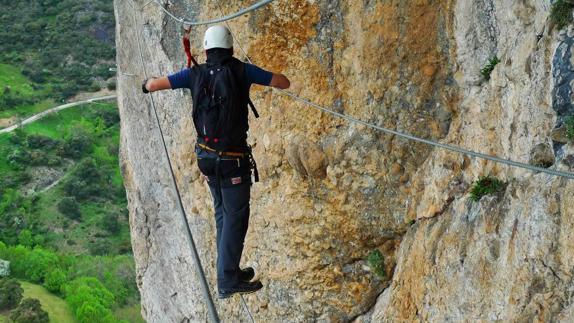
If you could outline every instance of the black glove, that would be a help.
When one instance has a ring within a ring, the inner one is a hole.
[[[150,79],[145,79],[142,84],[142,92],[146,94],[150,93],[150,92],[146,87],[146,85],[149,80]]]

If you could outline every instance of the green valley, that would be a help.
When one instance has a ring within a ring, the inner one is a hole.
[[[93,306],[106,323],[126,318],[129,322],[142,322],[139,313],[139,297],[135,282],[134,264],[131,252],[125,195],[118,162],[119,122],[117,107],[111,103],[94,103],[55,113],[11,133],[0,135],[0,242],[0,258],[11,262],[11,276],[46,287],[50,292],[65,299],[77,319],[87,316],[82,308],[85,302],[92,302],[93,295],[109,295]],[[82,295],[76,295],[75,291],[84,291]]]
[[[21,286],[22,284],[24,298],[31,298],[38,299],[41,303],[44,310],[49,313],[50,322],[59,323],[74,323],[76,321],[72,314],[70,309],[66,302],[60,298],[52,294],[47,290],[44,287],[27,282],[21,281]]]
[[[109,0],[55,0],[45,1],[34,0],[30,1],[0,1],[0,23],[3,27],[0,31],[0,128],[4,127],[15,118],[25,117],[46,109],[64,101],[83,91],[94,92],[103,89],[115,89],[114,72],[110,71],[115,59],[113,2]]]
[[[50,322],[142,322],[135,273],[135,265],[131,251],[127,204],[118,158],[120,121],[117,105],[109,100],[74,107],[51,114],[8,133],[0,133],[0,259],[10,261],[10,276],[0,279],[0,292],[14,296],[10,304],[0,303],[0,322],[25,322],[33,319],[43,323],[48,316]],[[0,21],[3,27],[0,31],[0,130],[24,119],[64,103],[113,93],[115,89],[115,73],[111,69],[115,64],[115,26],[112,0],[34,0],[25,2],[0,1]]]

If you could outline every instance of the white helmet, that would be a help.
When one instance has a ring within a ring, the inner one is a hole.
[[[230,31],[227,27],[220,25],[216,25],[207,29],[205,33],[203,46],[206,51],[213,48],[223,48],[228,49],[233,47],[233,39]]]

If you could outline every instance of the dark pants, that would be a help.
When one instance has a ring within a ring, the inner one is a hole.
[[[244,242],[248,227],[250,207],[249,208],[251,181],[251,171],[249,158],[233,158],[219,157],[215,154],[198,148],[196,151],[198,159],[198,165],[202,173],[207,177],[210,190],[213,198],[217,231],[217,267],[218,289],[225,289],[233,287],[239,283],[240,261],[244,246]]]
[[[244,246],[244,242],[248,227],[249,215],[250,188],[251,184],[247,182],[234,186],[228,187],[224,187],[210,181],[209,185],[214,202],[216,226],[217,228],[217,234],[216,238],[218,255],[217,260],[217,269],[218,285],[219,289],[224,289],[233,287],[239,282],[240,260]]]

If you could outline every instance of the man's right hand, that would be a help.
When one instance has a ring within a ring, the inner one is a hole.
[[[168,78],[166,77],[151,77],[153,78],[146,79],[142,84],[142,92],[147,94],[148,93],[158,91],[160,90],[171,89],[171,85]]]
[[[286,89],[290,87],[290,82],[288,78],[285,75],[281,74],[276,74],[274,73],[271,80],[270,85],[271,86],[280,89]]]
[[[150,79],[145,79],[142,84],[142,92],[146,94],[150,93],[150,92],[147,88],[147,84],[149,80]]]

